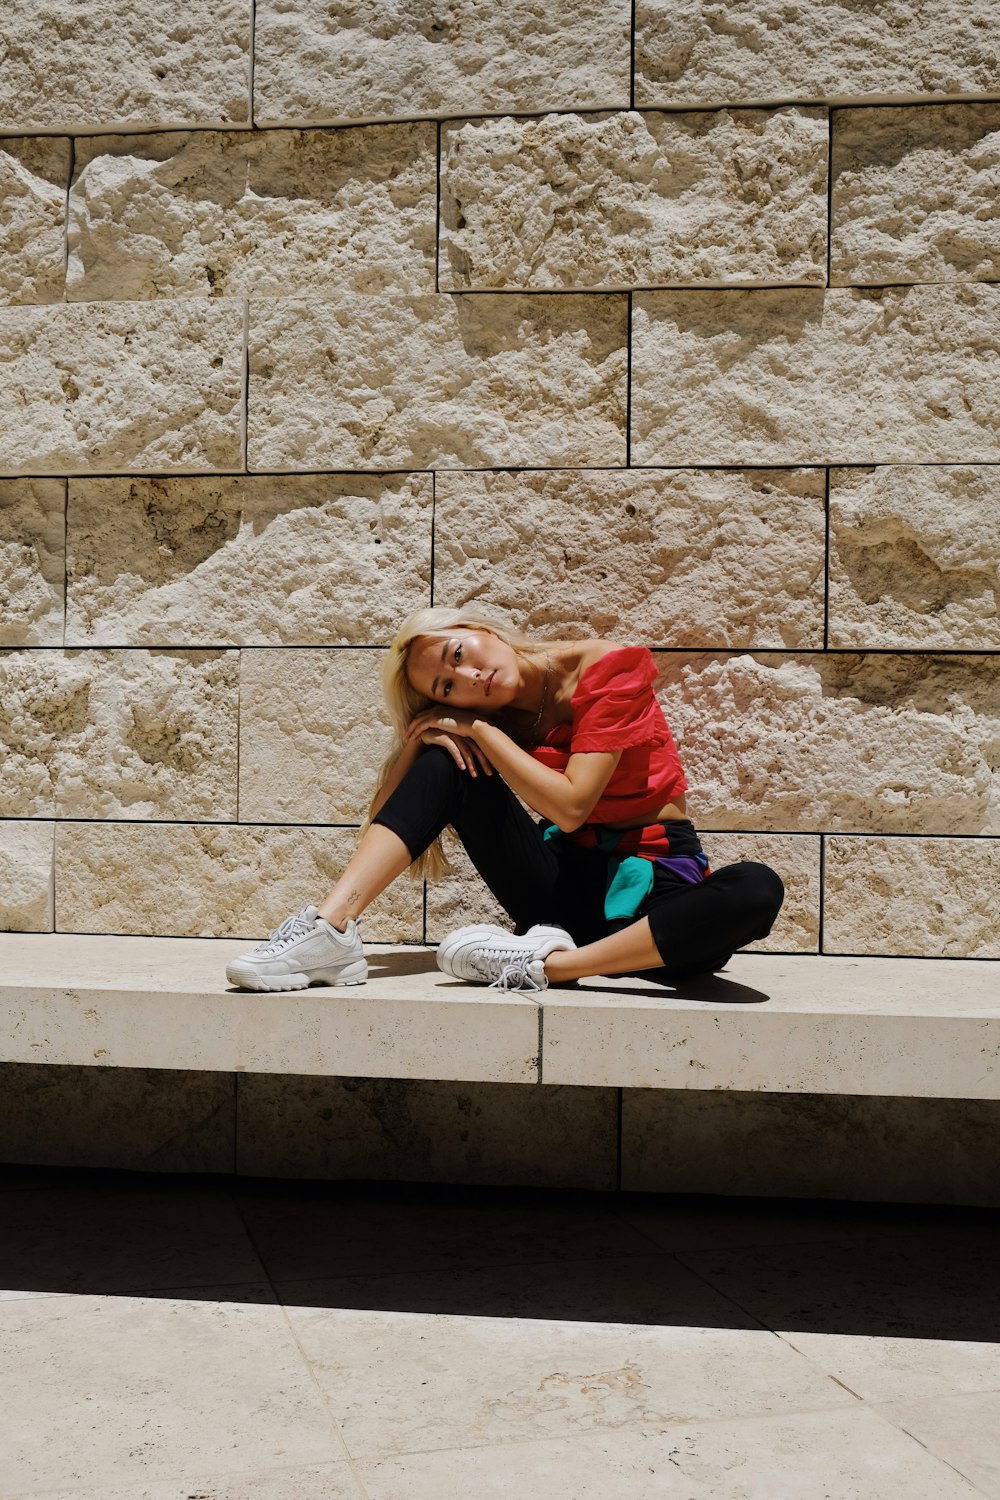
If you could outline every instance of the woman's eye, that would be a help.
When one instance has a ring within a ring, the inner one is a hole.
[[[454,660],[456,665],[460,662],[463,648],[460,643],[455,647],[454,656]]]
[[[444,685],[443,692],[443,697],[446,698],[450,695],[452,684],[449,682]]]

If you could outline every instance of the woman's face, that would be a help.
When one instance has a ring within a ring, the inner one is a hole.
[[[407,666],[407,678],[416,691],[450,708],[474,710],[491,716],[513,701],[520,687],[520,674],[517,654],[511,646],[489,632],[456,627],[452,632],[439,637],[418,637],[411,648]]]

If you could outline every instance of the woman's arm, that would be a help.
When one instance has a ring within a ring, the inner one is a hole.
[[[435,707],[418,716],[410,726],[408,744],[418,740],[420,734],[432,726],[446,733],[471,738],[515,793],[537,812],[556,824],[564,832],[571,832],[584,823],[600,798],[620,759],[621,751],[577,753],[570,756],[565,773],[544,766],[489,720],[461,710],[451,712]]]

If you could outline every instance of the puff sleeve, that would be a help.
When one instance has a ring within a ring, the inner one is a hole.
[[[657,670],[652,654],[646,648],[628,647],[611,650],[583,673],[572,701],[574,714],[570,748],[573,753],[625,750],[641,746],[660,746],[669,742],[669,730],[653,691]]]

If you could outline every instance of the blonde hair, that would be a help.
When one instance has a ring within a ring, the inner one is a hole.
[[[386,652],[381,668],[382,690],[393,728],[393,745],[380,770],[365,826],[370,824],[379,795],[403,750],[408,727],[415,717],[435,701],[414,688],[407,675],[409,657],[415,641],[420,638],[446,636],[455,629],[479,630],[495,635],[519,653],[540,650],[557,643],[550,641],[544,642],[528,637],[510,624],[471,605],[465,608],[434,606],[415,611],[404,621]],[[409,866],[408,873],[415,879],[439,879],[451,869],[440,837]]]

